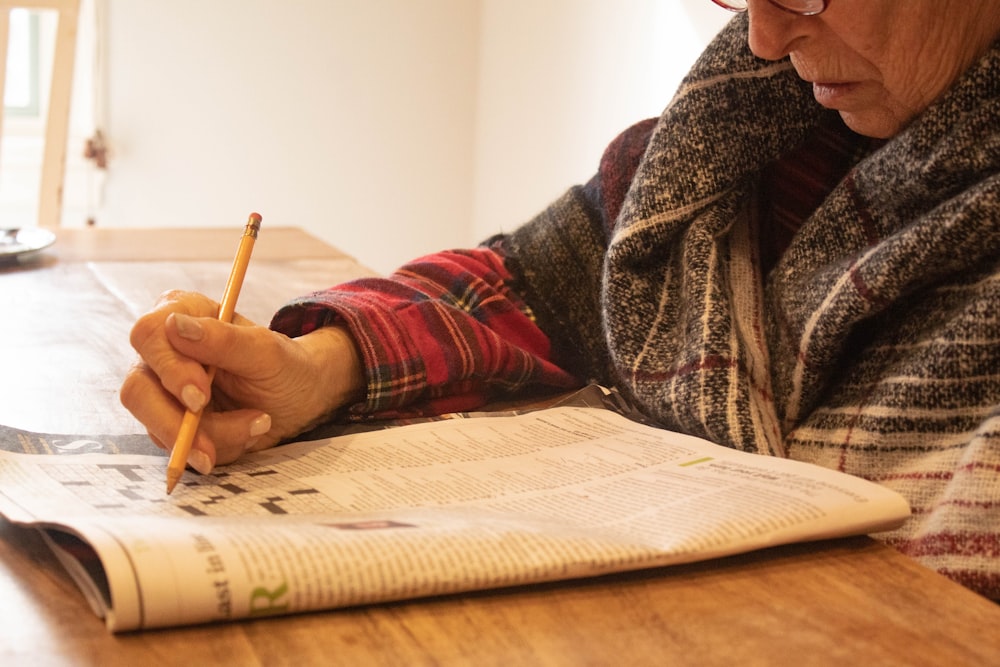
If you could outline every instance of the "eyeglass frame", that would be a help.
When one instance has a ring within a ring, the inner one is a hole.
[[[796,10],[787,6],[778,0],[767,0],[774,6],[784,11],[800,16],[816,16],[826,11],[831,0],[822,0],[822,7],[816,11],[804,11]],[[747,12],[747,7],[740,8],[731,6],[724,0],[711,0],[717,5],[729,11],[738,13]]]

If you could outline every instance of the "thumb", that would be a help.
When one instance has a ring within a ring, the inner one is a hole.
[[[172,346],[179,352],[207,366],[213,366],[236,375],[250,377],[259,370],[260,360],[270,358],[259,349],[270,340],[273,333],[241,317],[238,324],[231,324],[207,317],[194,317],[181,313],[173,313],[165,320],[166,332]]]

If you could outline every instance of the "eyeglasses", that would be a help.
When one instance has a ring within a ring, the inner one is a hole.
[[[830,0],[768,0],[775,6],[783,10],[797,15],[808,16],[818,15],[826,10]],[[748,3],[747,0],[712,0],[718,5],[728,10],[735,12],[746,12]]]

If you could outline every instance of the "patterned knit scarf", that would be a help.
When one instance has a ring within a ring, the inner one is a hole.
[[[512,259],[544,319],[556,320],[554,338],[582,350],[606,349],[604,374],[650,416],[666,426],[745,450],[808,460],[883,483],[908,497],[915,515],[902,529],[879,537],[976,590],[1000,599],[1000,43],[966,73],[953,89],[896,137],[856,165],[799,231],[773,272],[761,276],[756,196],[763,167],[803,142],[826,115],[787,62],[773,63],[754,59],[747,46],[746,16],[736,18],[707,49],[661,117],[608,240],[594,223],[594,215],[568,196],[511,239]],[[599,304],[559,258],[592,266]]]

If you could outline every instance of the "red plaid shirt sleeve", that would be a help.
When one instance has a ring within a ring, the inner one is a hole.
[[[270,328],[293,337],[336,322],[351,330],[367,371],[366,401],[347,408],[352,416],[407,417],[475,409],[498,394],[530,389],[566,389],[578,386],[581,382],[551,362],[549,339],[537,326],[530,308],[509,286],[511,278],[500,255],[486,247],[469,250],[455,250],[425,256],[407,264],[388,277],[359,279],[296,299],[281,309],[273,319]]]

